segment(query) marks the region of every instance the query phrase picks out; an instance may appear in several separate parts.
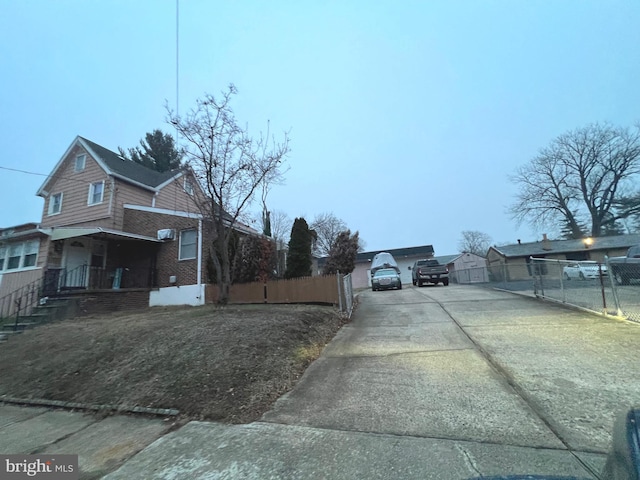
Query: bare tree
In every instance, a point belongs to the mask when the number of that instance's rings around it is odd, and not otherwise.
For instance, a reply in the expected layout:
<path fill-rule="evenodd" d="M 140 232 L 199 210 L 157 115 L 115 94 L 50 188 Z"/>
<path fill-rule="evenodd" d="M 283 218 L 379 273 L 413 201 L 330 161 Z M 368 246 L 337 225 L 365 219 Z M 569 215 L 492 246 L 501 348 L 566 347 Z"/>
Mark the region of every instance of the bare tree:
<path fill-rule="evenodd" d="M 182 118 L 167 107 L 169 121 L 176 129 L 185 146 L 186 161 L 193 170 L 205 193 L 205 198 L 200 203 L 201 212 L 214 238 L 211 257 L 219 290 L 219 303 L 228 303 L 231 280 L 231 261 L 229 247 L 234 228 L 240 218 L 251 204 L 257 191 L 265 181 L 273 181 L 281 176 L 281 165 L 289 149 L 288 135 L 279 143 L 261 135 L 258 139 L 251 138 L 246 129 L 238 125 L 233 111 L 230 105 L 233 95 L 237 94 L 236 88 L 231 84 L 219 100 L 209 94 L 196 101 L 196 106 Z"/>
<path fill-rule="evenodd" d="M 281 184 L 282 176 L 285 172 L 278 170 L 276 171 L 268 172 L 261 184 L 261 196 L 262 214 L 261 219 L 263 231 L 263 234 L 272 238 L 271 214 L 272 212 L 268 210 L 267 203 L 267 198 L 272 186 L 276 184 Z M 263 155 L 266 155 L 266 142 L 263 146 Z M 269 128 L 265 137 L 269 138 Z"/>
<path fill-rule="evenodd" d="M 277 262 L 276 271 L 278 277 L 283 277 L 286 267 L 286 248 L 292 228 L 293 222 L 289 216 L 285 212 L 278 210 L 270 211 L 271 233 L 271 237 L 275 243 L 277 255 Z"/>
<path fill-rule="evenodd" d="M 328 256 L 331 249 L 340 233 L 348 230 L 346 223 L 342 220 L 338 218 L 332 213 L 323 213 L 315 216 L 309 227 L 315 231 L 316 237 L 313 248 L 313 253 L 317 256 Z"/>
<path fill-rule="evenodd" d="M 519 224 L 526 222 L 536 227 L 551 225 L 563 229 L 568 237 L 581 238 L 586 235 L 599 236 L 608 231 L 615 231 L 616 222 L 640 212 L 640 195 L 633 188 L 640 170 L 640 124 L 634 129 L 615 128 L 609 125 L 594 124 L 562 135 L 555 139 L 527 164 L 519 168 L 511 178 L 520 188 L 517 200 L 509 209 L 511 215 Z"/>
<path fill-rule="evenodd" d="M 491 238 L 488 234 L 478 231 L 462 231 L 462 238 L 458 245 L 459 251 L 465 253 L 471 253 L 482 256 L 485 256 L 491 243 Z"/>
<path fill-rule="evenodd" d="M 270 211 L 271 229 L 271 236 L 276 243 L 279 249 L 288 242 L 288 238 L 290 234 L 293 222 L 289 216 L 284 211 L 278 210 Z"/>

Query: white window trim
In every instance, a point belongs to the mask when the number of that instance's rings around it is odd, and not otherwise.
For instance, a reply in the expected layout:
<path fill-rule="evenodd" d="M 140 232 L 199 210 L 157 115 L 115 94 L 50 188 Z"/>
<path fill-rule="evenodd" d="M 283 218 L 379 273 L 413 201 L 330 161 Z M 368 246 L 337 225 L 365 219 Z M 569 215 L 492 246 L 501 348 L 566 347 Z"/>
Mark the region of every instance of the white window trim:
<path fill-rule="evenodd" d="M 84 171 L 86 164 L 86 155 L 84 154 L 80 154 L 76 156 L 75 161 L 74 168 L 74 172 L 77 173 Z M 78 161 L 82 160 L 81 166 L 79 169 L 78 165 Z"/>
<path fill-rule="evenodd" d="M 2 269 L 0 269 L 0 273 L 9 273 L 32 270 L 39 268 L 38 263 L 40 244 L 40 239 L 28 240 L 23 242 L 5 245 L 4 260 Z M 25 267 L 23 266 L 26 256 L 33 255 L 33 253 L 26 255 L 25 250 L 26 244 L 31 242 L 37 242 L 37 247 L 35 250 L 36 259 L 33 265 Z M 17 245 L 21 245 L 18 266 L 19 267 L 9 269 L 8 266 L 11 248 Z"/>
<path fill-rule="evenodd" d="M 190 228 L 192 229 L 187 229 L 180 231 L 179 242 L 178 261 L 190 260 L 197 259 L 198 232 L 196 228 Z M 190 257 L 182 257 L 183 241 L 183 234 L 187 232 L 191 232 L 191 231 L 195 232 L 195 238 L 193 243 L 194 249 L 194 256 Z"/>
<path fill-rule="evenodd" d="M 104 199 L 105 182 L 104 180 L 96 182 L 92 182 L 89 187 L 89 192 L 87 204 L 89 206 L 98 205 L 103 203 Z M 93 202 L 92 204 L 92 200 L 94 195 L 94 185 L 98 185 L 96 184 L 101 184 L 102 190 L 101 188 L 101 193 L 100 200 L 97 202 Z"/>
<path fill-rule="evenodd" d="M 63 192 L 58 192 L 60 193 L 53 194 L 49 196 L 48 215 L 49 216 L 57 215 L 61 213 L 62 212 L 63 196 Z M 60 197 L 60 203 L 59 210 L 56 212 L 53 211 L 54 200 L 53 202 L 54 197 L 58 196 L 59 195 Z"/>

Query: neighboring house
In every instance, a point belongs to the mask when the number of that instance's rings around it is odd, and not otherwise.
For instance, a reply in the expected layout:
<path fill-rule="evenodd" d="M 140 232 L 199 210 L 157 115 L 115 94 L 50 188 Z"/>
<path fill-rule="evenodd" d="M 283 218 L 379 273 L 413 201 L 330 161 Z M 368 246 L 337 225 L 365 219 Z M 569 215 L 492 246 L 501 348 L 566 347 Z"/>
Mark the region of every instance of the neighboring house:
<path fill-rule="evenodd" d="M 376 254 L 382 251 L 390 253 L 396 261 L 401 272 L 402 283 L 408 284 L 412 283 L 411 271 L 409 267 L 412 267 L 416 260 L 434 257 L 434 250 L 431 244 L 422 246 L 374 251 L 358 253 L 356 257 L 355 269 L 352 273 L 352 282 L 353 288 L 365 288 L 371 286 L 370 271 L 370 264 Z"/>
<path fill-rule="evenodd" d="M 520 280 L 529 278 L 533 275 L 534 269 L 531 264 L 531 258 L 539 258 L 580 261 L 585 260 L 593 260 L 604 263 L 604 256 L 612 257 L 625 255 L 628 248 L 633 245 L 640 244 L 640 234 L 631 234 L 627 235 L 612 236 L 592 238 L 590 243 L 584 240 L 549 240 L 545 234 L 541 241 L 490 247 L 487 254 L 487 261 L 493 280 Z M 508 278 L 504 278 L 506 274 Z"/>
<path fill-rule="evenodd" d="M 486 258 L 469 252 L 459 253 L 459 254 L 444 256 L 438 256 L 434 258 L 443 264 L 448 266 L 451 282 L 463 284 L 488 282 L 489 280 Z"/>
<path fill-rule="evenodd" d="M 2 291 L 42 277 L 45 296 L 65 292 L 129 292 L 110 301 L 116 308 L 127 302 L 139 306 L 181 304 L 199 305 L 205 303 L 206 266 L 211 242 L 195 199 L 203 194 L 190 169 L 185 168 L 163 173 L 144 167 L 78 135 L 65 152 L 37 192 L 45 201 L 40 225 L 32 224 L 13 228 L 13 233 L 5 235 L 12 244 L 21 244 L 21 259 L 16 259 L 17 245 L 13 251 L 7 242 L 3 243 L 4 262 L 2 266 Z M 7 281 L 7 272 L 12 274 L 17 261 L 24 280 Z M 239 233 L 257 234 L 254 229 L 238 224 Z"/>
<path fill-rule="evenodd" d="M 21 225 L 0 229 L 0 318 L 11 315 L 15 310 L 16 306 L 13 298 L 3 302 L 2 299 L 6 297 L 13 292 L 34 284 L 42 278 L 43 267 L 46 259 L 47 237 L 36 223 L 29 223 Z"/>

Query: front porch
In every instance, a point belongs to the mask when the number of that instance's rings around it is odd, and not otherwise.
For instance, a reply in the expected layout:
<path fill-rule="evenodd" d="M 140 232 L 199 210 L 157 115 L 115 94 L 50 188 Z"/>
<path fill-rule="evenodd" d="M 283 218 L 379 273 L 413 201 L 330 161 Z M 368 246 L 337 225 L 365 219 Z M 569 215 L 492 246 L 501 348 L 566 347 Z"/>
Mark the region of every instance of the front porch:
<path fill-rule="evenodd" d="M 51 267 L 45 271 L 42 288 L 42 296 L 64 295 L 79 291 L 96 291 L 147 288 L 145 289 L 157 288 L 156 273 L 154 268 L 139 268 L 119 267 L 111 268 L 86 265 L 81 265 L 71 270 L 64 267 Z"/>
<path fill-rule="evenodd" d="M 159 241 L 153 238 L 100 228 L 65 228 L 54 230 L 51 234 L 51 240 L 47 265 L 43 279 L 42 292 L 43 296 L 61 295 L 76 291 L 87 291 L 133 289 L 149 289 L 157 287 L 156 261 Z"/>

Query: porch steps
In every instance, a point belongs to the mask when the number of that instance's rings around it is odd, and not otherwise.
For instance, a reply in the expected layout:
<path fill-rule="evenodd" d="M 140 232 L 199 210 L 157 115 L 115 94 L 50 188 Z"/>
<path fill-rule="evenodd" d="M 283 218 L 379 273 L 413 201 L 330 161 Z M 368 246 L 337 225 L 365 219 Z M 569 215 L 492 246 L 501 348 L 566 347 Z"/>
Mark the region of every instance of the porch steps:
<path fill-rule="evenodd" d="M 4 342 L 13 335 L 22 333 L 26 330 L 48 323 L 54 320 L 59 320 L 65 317 L 69 308 L 69 299 L 58 297 L 56 298 L 46 298 L 42 304 L 33 307 L 31 315 L 18 316 L 18 322 L 16 323 L 15 318 L 8 321 L 5 318 L 5 322 L 0 328 L 0 343 Z"/>

